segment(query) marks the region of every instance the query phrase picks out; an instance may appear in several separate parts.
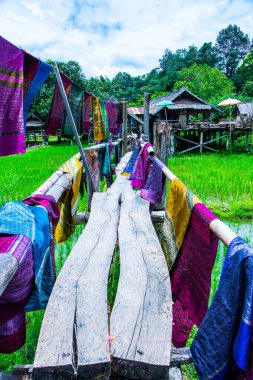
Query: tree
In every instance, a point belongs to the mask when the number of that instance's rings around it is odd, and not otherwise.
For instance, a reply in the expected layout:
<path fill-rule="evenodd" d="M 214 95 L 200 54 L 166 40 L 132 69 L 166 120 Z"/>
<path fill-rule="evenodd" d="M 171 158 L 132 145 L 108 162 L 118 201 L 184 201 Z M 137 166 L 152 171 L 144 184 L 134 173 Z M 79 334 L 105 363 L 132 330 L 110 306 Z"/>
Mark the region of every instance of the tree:
<path fill-rule="evenodd" d="M 218 59 L 218 68 L 227 75 L 228 79 L 233 77 L 240 62 L 244 58 L 248 52 L 250 48 L 250 40 L 247 34 L 244 34 L 237 25 L 229 25 L 226 29 L 222 29 L 217 37 L 215 46 Z"/>
<path fill-rule="evenodd" d="M 178 80 L 175 84 L 174 89 L 178 89 L 182 87 L 186 87 L 195 94 L 201 98 L 207 101 L 212 98 L 218 96 L 225 96 L 233 92 L 234 88 L 232 82 L 226 77 L 224 73 L 220 72 L 217 68 L 213 68 L 207 65 L 199 65 L 195 64 L 190 67 L 182 69 L 178 74 Z"/>
<path fill-rule="evenodd" d="M 212 42 L 207 42 L 209 43 L 204 43 L 200 48 L 198 52 L 198 64 L 206 64 L 211 67 L 215 67 L 215 66 L 217 62 L 217 54 L 214 46 L 212 46 Z"/>
<path fill-rule="evenodd" d="M 242 90 L 247 81 L 253 81 L 253 47 L 244 59 L 242 63 L 237 70 L 237 71 L 233 79 L 238 90 L 238 92 Z"/>

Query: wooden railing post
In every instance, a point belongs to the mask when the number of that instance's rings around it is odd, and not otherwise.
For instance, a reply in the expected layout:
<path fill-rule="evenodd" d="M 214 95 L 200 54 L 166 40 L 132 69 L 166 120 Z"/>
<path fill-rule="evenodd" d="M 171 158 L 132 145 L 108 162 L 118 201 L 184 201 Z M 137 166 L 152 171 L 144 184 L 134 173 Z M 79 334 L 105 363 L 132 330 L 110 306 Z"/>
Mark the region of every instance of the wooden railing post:
<path fill-rule="evenodd" d="M 123 155 L 126 154 L 127 150 L 127 102 L 125 101 L 123 101 L 123 117 L 122 134 L 122 151 Z"/>
<path fill-rule="evenodd" d="M 146 136 L 146 140 L 150 142 L 149 120 L 149 107 L 150 103 L 151 93 L 144 93 L 144 133 Z"/>

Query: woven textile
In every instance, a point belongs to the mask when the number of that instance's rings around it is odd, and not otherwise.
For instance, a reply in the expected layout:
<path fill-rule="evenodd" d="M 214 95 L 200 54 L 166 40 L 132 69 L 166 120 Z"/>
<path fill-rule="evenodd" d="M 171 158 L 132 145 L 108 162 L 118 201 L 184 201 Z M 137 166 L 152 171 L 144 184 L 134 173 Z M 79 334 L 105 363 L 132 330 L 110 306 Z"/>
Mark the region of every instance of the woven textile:
<path fill-rule="evenodd" d="M 250 369 L 250 348 L 252 332 L 253 310 L 253 248 L 244 242 L 240 237 L 236 237 L 229 245 L 226 257 L 227 264 L 222 274 L 218 288 L 211 305 L 195 337 L 191 346 L 191 351 L 194 363 L 200 380 L 206 380 L 210 379 L 221 380 L 223 379 L 230 380 L 238 378 L 237 376 L 243 376 L 243 379 L 252 379 L 252 366 Z M 241 371 L 248 371 L 244 376 Z"/>
<path fill-rule="evenodd" d="M 18 262 L 18 268 L 16 272 L 3 293 L 0 297 L 0 353 L 11 353 L 19 349 L 24 345 L 26 336 L 25 329 L 25 314 L 24 310 L 25 306 L 28 301 L 34 282 L 33 277 L 34 273 L 33 268 L 33 253 L 31 241 L 27 236 L 21 235 L 2 235 L 0 237 L 0 254 L 8 254 L 14 256 Z"/>
<path fill-rule="evenodd" d="M 83 133 L 83 113 L 84 91 L 78 86 L 74 84 L 72 84 L 70 91 L 68 95 L 68 99 L 73 118 L 79 135 Z M 62 124 L 62 132 L 63 136 L 70 137 L 74 135 L 71 121 L 65 109 L 64 118 Z"/>
<path fill-rule="evenodd" d="M 24 94 L 24 123 L 26 123 L 28 112 L 31 105 L 36 95 L 52 70 L 52 66 L 44 62 L 40 61 L 37 66 L 37 62 L 36 58 L 32 57 L 35 61 L 31 60 L 30 64 L 31 66 L 33 61 L 34 67 L 35 68 L 36 66 L 36 71 L 31 81 L 30 80 L 29 87 L 27 82 L 26 84 L 28 87 L 27 86 L 26 94 Z"/>
<path fill-rule="evenodd" d="M 25 153 L 25 137 L 24 130 L 23 107 L 23 51 L 10 43 L 0 36 L 0 156 L 4 156 L 14 154 Z"/>
<path fill-rule="evenodd" d="M 217 250 L 218 243 L 218 239 L 211 231 L 209 227 L 210 222 L 217 218 L 204 204 L 199 203 L 193 206 L 189 223 L 182 244 L 175 262 L 170 272 L 173 304 L 173 317 L 172 340 L 175 347 L 185 347 L 186 342 L 193 325 L 199 327 L 207 311 L 211 284 L 211 274 Z"/>
<path fill-rule="evenodd" d="M 85 91 L 84 95 L 83 114 L 83 132 L 88 132 L 90 128 L 91 124 L 90 122 L 91 116 L 92 98 L 92 94 L 91 94 L 87 91 Z"/>
<path fill-rule="evenodd" d="M 138 143 L 133 152 L 129 160 L 126 165 L 126 166 L 121 174 L 123 176 L 125 176 L 129 178 L 132 174 L 137 158 L 141 149 L 141 145 L 142 144 Z"/>
<path fill-rule="evenodd" d="M 147 180 L 145 184 L 144 189 L 141 190 L 141 197 L 145 199 L 151 203 L 156 204 L 161 203 L 164 190 L 165 180 L 165 176 L 162 171 L 162 170 L 165 165 L 162 163 L 158 161 L 156 157 L 155 156 L 152 160 L 152 161 L 149 174 Z"/>
<path fill-rule="evenodd" d="M 141 147 L 136 161 L 132 173 L 131 179 L 132 179 L 131 183 L 132 187 L 140 189 L 143 189 L 145 185 L 148 176 L 150 163 L 148 160 L 148 148 L 152 146 L 152 145 L 148 143 L 144 143 Z"/>
<path fill-rule="evenodd" d="M 167 203 L 166 207 L 165 220 L 163 226 L 163 233 L 161 243 L 164 252 L 169 266 L 171 268 L 177 256 L 179 250 L 182 244 L 191 215 L 191 211 L 193 207 L 196 203 L 200 203 L 200 200 L 194 195 L 182 184 L 180 180 L 174 179 L 171 184 Z"/>
<path fill-rule="evenodd" d="M 94 140 L 97 141 L 102 141 L 107 139 L 106 131 L 102 114 L 100 103 L 100 99 L 93 97 L 92 100 L 92 112 L 93 120 Z"/>
<path fill-rule="evenodd" d="M 38 67 L 39 61 L 39 59 L 24 51 L 24 69 L 23 67 L 24 73 L 23 91 L 23 95 L 24 99 L 35 75 Z"/>
<path fill-rule="evenodd" d="M 46 127 L 46 134 L 52 135 L 56 135 L 57 130 L 61 128 L 61 123 L 64 112 L 65 107 L 60 90 L 58 83 L 56 81 L 54 94 L 49 116 Z M 61 73 L 60 74 L 65 91 L 67 95 L 69 94 L 72 84 L 72 80 L 68 78 L 68 77 Z"/>
<path fill-rule="evenodd" d="M 98 155 L 96 152 L 92 152 L 92 151 L 88 153 L 85 153 L 86 161 L 88 165 L 89 169 L 95 189 L 96 192 L 99 192 L 99 185 L 100 173 L 99 166 Z M 86 173 L 86 181 L 89 181 L 89 177 Z M 92 186 L 90 183 L 90 188 L 92 188 Z"/>
<path fill-rule="evenodd" d="M 73 157 L 58 169 L 65 173 L 70 173 L 72 177 L 72 183 L 70 187 L 61 197 L 58 202 L 60 209 L 60 219 L 56 227 L 55 234 L 55 239 L 57 243 L 61 243 L 66 241 L 71 234 L 75 231 L 75 223 L 78 201 L 78 196 L 80 188 L 82 173 L 82 167 L 79 161 L 76 157 Z"/>

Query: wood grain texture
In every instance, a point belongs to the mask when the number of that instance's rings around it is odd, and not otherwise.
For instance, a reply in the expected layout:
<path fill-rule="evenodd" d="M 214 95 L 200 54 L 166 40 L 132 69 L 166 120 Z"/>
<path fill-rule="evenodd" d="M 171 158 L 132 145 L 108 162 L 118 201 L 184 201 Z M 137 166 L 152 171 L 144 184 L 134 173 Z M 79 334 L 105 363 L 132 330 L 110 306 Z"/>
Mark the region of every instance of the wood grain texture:
<path fill-rule="evenodd" d="M 1 296 L 11 280 L 18 268 L 18 260 L 13 256 L 9 254 L 5 254 L 4 253 L 0 254 L 0 296 Z"/>
<path fill-rule="evenodd" d="M 107 299 L 106 289 L 110 263 L 117 237 L 117 223 L 119 215 L 118 195 L 94 193 L 90 217 L 87 225 L 73 249 L 61 271 L 52 292 L 44 317 L 34 363 L 33 373 L 34 379 L 70 379 L 76 376 L 78 369 L 85 379 L 94 378 L 94 372 L 102 378 L 108 375 L 110 367 L 110 357 L 106 346 L 108 335 Z"/>
<path fill-rule="evenodd" d="M 112 341 L 111 349 L 112 355 L 112 370 L 118 375 L 136 379 L 166 379 L 170 363 L 171 347 L 172 312 L 171 288 L 169 274 L 164 256 L 150 218 L 149 203 L 132 193 L 125 193 L 122 198 L 119 229 L 120 266 L 120 276 L 117 294 L 110 321 L 110 330 Z"/>

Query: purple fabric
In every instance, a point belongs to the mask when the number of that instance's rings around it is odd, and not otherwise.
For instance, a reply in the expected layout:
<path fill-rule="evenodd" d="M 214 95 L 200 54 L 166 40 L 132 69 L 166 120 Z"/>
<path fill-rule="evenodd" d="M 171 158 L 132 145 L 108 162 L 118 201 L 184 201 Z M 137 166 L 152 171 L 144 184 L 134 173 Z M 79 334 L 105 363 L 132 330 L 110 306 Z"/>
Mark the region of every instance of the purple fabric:
<path fill-rule="evenodd" d="M 89 131 L 90 127 L 91 108 L 92 104 L 92 94 L 91 94 L 87 91 L 85 91 L 84 96 L 83 116 L 83 131 L 87 133 Z"/>
<path fill-rule="evenodd" d="M 46 127 L 46 134 L 55 135 L 56 135 L 57 130 L 61 128 L 61 122 L 65 107 L 60 90 L 58 83 L 56 82 L 53 100 L 48 120 Z M 70 79 L 66 76 L 64 74 L 60 73 L 60 74 L 62 81 L 66 94 L 67 95 L 69 94 L 71 87 L 72 83 L 73 83 L 71 79 Z"/>
<path fill-rule="evenodd" d="M 10 43 L 0 36 L 0 156 L 13 155 L 11 154 L 25 153 L 25 139 L 23 113 L 23 51 Z"/>
<path fill-rule="evenodd" d="M 32 244 L 29 238 L 23 235 L 0 235 L 0 254 L 5 253 L 14 255 L 18 261 L 19 266 L 15 274 L 0 298 L 0 353 L 10 353 L 15 351 L 24 345 L 26 336 L 25 329 L 25 315 L 24 308 L 29 299 L 33 285 L 33 257 Z"/>
<path fill-rule="evenodd" d="M 211 282 L 211 273 L 216 255 L 218 243 L 218 239 L 211 231 L 209 227 L 210 222 L 217 218 L 204 204 L 198 202 L 193 208 L 183 243 L 180 249 L 179 253 L 170 273 L 171 279 L 173 306 L 173 318 L 172 341 L 176 347 L 184 347 L 189 334 L 194 324 L 199 327 L 207 311 Z"/>
<path fill-rule="evenodd" d="M 141 197 L 145 199 L 151 203 L 156 204 L 161 203 L 164 190 L 165 180 L 165 176 L 162 171 L 162 170 L 165 165 L 155 157 L 154 157 L 152 161 L 151 167 L 150 170 L 144 189 L 141 190 Z"/>
<path fill-rule="evenodd" d="M 140 189 L 143 189 L 145 185 L 148 174 L 148 167 L 149 169 L 148 160 L 148 148 L 152 146 L 152 145 L 148 143 L 144 143 L 138 155 L 132 174 L 132 179 L 131 183 L 132 187 Z"/>
<path fill-rule="evenodd" d="M 108 141 L 109 153 L 110 157 L 112 153 L 114 147 L 112 142 L 110 141 Z"/>
<path fill-rule="evenodd" d="M 118 126 L 117 121 L 117 113 L 118 109 L 117 108 L 117 104 L 115 103 L 107 102 L 106 100 L 105 105 L 108 118 L 109 130 L 110 133 L 115 134 L 117 133 Z"/>
<path fill-rule="evenodd" d="M 53 196 L 48 195 L 36 194 L 32 194 L 32 195 L 23 199 L 23 203 L 24 203 L 30 206 L 36 205 L 40 205 L 46 208 L 50 221 L 50 242 L 51 254 L 52 264 L 53 268 L 54 280 L 56 279 L 56 267 L 55 263 L 54 244 L 54 233 L 55 229 L 60 217 L 60 212 L 59 207 Z"/>

